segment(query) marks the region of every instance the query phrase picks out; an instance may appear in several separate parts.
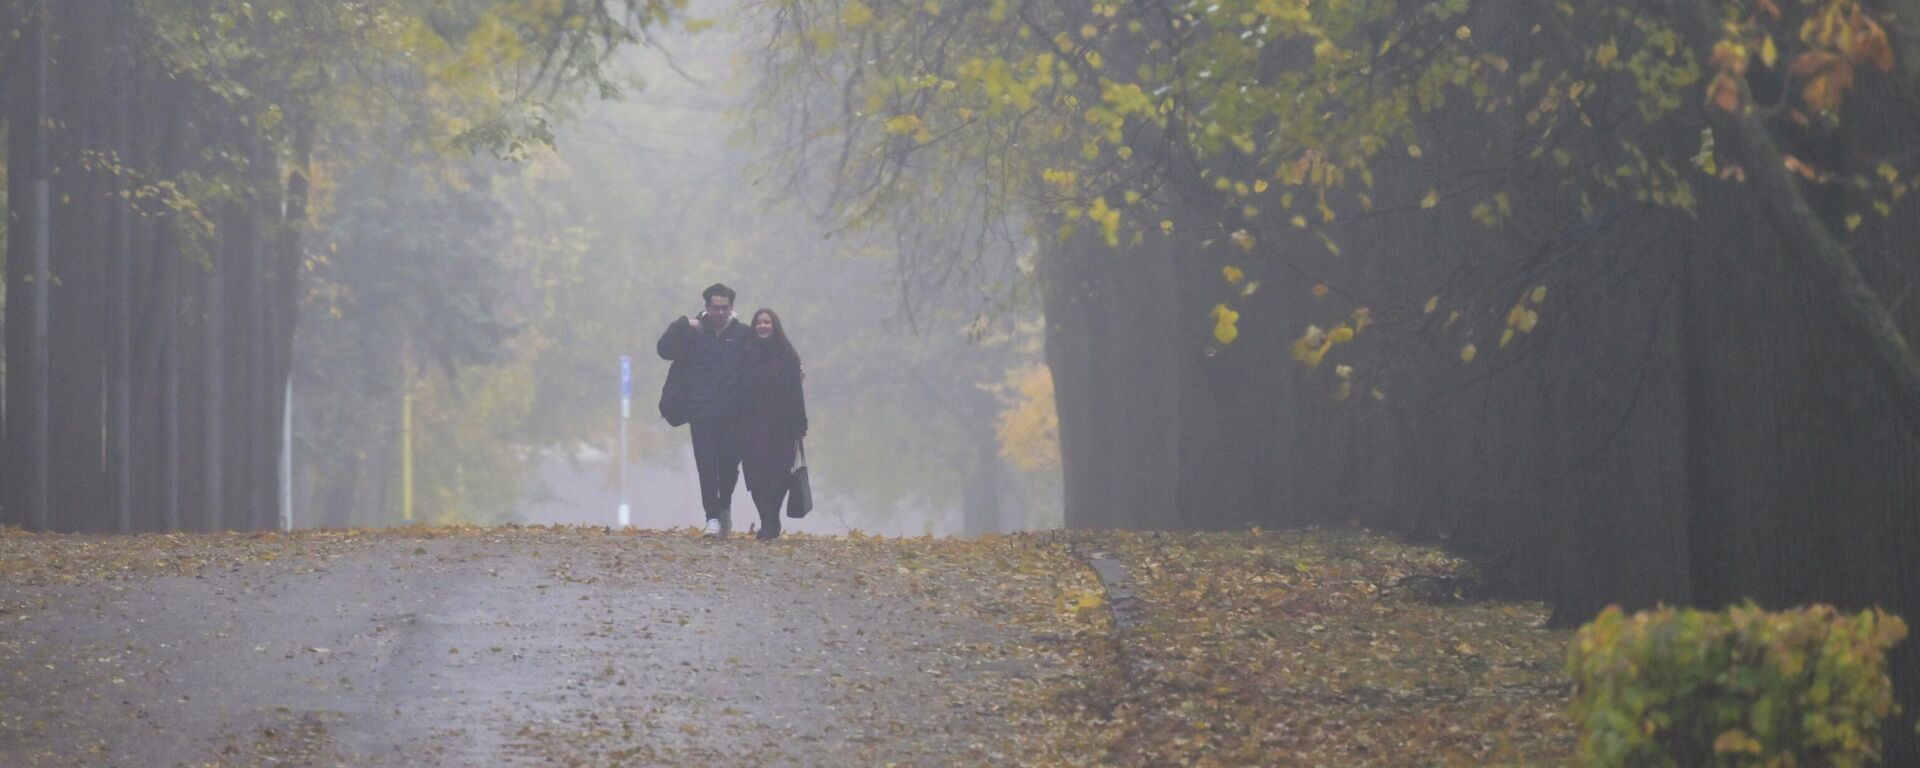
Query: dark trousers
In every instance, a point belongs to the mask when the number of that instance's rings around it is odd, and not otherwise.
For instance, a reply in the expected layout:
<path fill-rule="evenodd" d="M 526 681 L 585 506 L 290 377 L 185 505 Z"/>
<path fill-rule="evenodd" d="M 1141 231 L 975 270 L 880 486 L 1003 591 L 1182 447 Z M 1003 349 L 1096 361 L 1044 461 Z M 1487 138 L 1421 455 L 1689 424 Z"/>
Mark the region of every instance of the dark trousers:
<path fill-rule="evenodd" d="M 729 513 L 733 491 L 737 483 L 741 460 L 738 423 L 733 419 L 693 420 L 690 428 L 704 511 L 707 519 L 717 519 L 730 528 L 731 522 Z"/>
<path fill-rule="evenodd" d="M 752 494 L 760 519 L 760 530 L 758 535 L 763 538 L 777 537 L 781 531 L 781 509 L 788 492 L 787 485 L 781 484 L 774 490 L 753 490 Z"/>

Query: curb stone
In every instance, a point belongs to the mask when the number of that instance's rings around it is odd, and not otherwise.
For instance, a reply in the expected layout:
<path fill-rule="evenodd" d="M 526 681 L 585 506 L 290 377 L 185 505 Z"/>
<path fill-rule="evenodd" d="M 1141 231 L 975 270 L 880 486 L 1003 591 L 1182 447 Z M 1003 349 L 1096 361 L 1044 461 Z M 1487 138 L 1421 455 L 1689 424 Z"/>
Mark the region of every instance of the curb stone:
<path fill-rule="evenodd" d="M 1124 565 L 1109 553 L 1102 551 L 1091 551 L 1078 553 L 1099 579 L 1116 631 L 1128 630 L 1139 624 L 1142 603 L 1133 589 L 1130 577 Z"/>
<path fill-rule="evenodd" d="M 1120 667 L 1122 685 L 1131 690 L 1145 674 L 1141 660 L 1128 652 L 1126 636 L 1143 621 L 1144 602 L 1138 597 L 1129 574 L 1123 563 L 1110 553 L 1100 549 L 1088 548 L 1076 543 L 1071 546 L 1071 551 L 1093 571 L 1099 581 L 1112 623 L 1111 650 Z"/>

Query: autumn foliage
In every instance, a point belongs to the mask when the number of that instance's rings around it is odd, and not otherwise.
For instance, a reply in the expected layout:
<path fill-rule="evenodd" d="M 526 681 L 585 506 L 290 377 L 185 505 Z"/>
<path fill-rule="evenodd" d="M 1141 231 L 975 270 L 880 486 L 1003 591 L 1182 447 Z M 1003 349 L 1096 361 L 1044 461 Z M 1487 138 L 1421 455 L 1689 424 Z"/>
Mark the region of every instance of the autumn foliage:
<path fill-rule="evenodd" d="M 1874 609 L 1849 616 L 1823 604 L 1773 614 L 1750 604 L 1718 612 L 1664 608 L 1630 615 L 1611 607 L 1579 631 L 1570 651 L 1569 670 L 1575 684 L 1573 714 L 1581 729 L 1579 763 L 1598 766 L 1859 766 L 1879 763 L 1882 727 L 1898 712 L 1886 670 L 1886 652 L 1908 632 L 1899 618 Z"/>

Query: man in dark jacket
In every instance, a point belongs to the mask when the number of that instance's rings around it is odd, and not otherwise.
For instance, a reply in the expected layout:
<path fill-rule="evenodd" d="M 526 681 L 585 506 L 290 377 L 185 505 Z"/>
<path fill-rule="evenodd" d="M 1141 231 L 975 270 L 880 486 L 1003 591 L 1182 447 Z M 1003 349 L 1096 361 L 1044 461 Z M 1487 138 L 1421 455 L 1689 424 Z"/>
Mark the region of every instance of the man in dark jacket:
<path fill-rule="evenodd" d="M 663 394 L 662 412 L 673 411 L 668 420 L 683 418 L 689 423 L 706 520 L 704 536 L 725 537 L 731 530 L 730 502 L 740 468 L 739 416 L 744 395 L 742 367 L 749 332 L 745 325 L 732 318 L 735 291 L 718 282 L 704 290 L 705 310 L 694 317 L 683 316 L 670 324 L 656 346 L 659 356 L 674 363 L 667 390 Z"/>

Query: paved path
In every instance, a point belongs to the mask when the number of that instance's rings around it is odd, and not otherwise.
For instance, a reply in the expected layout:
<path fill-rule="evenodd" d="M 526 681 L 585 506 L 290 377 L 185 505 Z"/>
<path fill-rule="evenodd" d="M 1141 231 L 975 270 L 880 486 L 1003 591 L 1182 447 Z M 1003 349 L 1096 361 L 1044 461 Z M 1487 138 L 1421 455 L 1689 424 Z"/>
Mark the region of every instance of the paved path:
<path fill-rule="evenodd" d="M 1022 581 L 1077 578 L 1065 560 L 991 565 L 978 572 L 927 558 L 938 546 L 811 540 L 709 542 L 687 536 L 496 530 L 443 535 L 368 535 L 360 539 L 253 541 L 230 557 L 224 544 L 178 544 L 147 550 L 101 539 L 151 562 L 109 581 L 91 574 L 72 583 L 0 570 L 0 765 L 764 765 L 991 764 L 1017 761 L 1019 719 L 1012 709 L 1057 673 L 1046 648 L 1063 643 L 1030 608 L 1047 586 Z"/>

